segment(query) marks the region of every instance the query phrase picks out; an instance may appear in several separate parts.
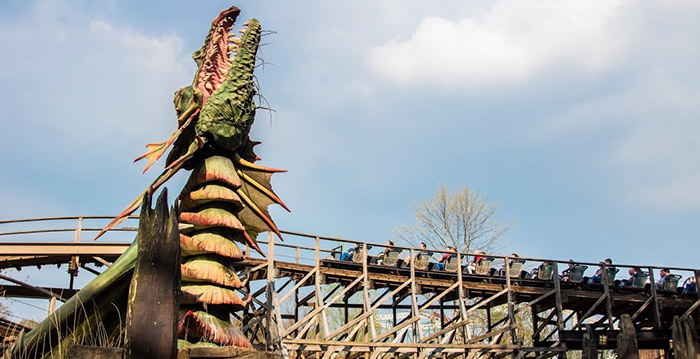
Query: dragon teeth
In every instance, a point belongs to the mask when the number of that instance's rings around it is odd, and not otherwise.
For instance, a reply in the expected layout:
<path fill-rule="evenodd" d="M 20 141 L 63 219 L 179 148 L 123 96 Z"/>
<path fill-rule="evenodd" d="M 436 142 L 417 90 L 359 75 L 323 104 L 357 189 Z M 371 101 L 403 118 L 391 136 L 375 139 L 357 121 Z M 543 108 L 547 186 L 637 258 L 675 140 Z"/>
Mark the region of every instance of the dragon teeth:
<path fill-rule="evenodd" d="M 205 85 L 205 88 L 211 91 L 213 90 L 213 87 L 211 83 L 209 82 L 205 82 L 204 87 Z"/>
<path fill-rule="evenodd" d="M 236 44 L 236 45 L 241 43 L 241 38 L 233 37 L 229 39 L 229 42 L 235 44 Z"/>

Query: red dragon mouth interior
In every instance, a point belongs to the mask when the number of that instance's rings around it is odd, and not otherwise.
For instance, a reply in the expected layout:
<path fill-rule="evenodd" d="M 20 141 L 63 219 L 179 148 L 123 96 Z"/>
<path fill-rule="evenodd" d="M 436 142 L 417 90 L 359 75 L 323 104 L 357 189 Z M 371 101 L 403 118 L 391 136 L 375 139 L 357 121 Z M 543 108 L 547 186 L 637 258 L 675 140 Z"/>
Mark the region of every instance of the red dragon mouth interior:
<path fill-rule="evenodd" d="M 226 76 L 236 55 L 239 46 L 241 41 L 241 37 L 236 37 L 235 33 L 231 33 L 231 31 L 240 11 L 237 7 L 232 7 L 221 12 L 217 18 L 212 21 L 212 28 L 209 35 L 206 40 L 206 45 L 204 49 L 204 64 L 198 76 L 197 87 L 201 92 L 203 96 L 203 104 L 207 99 L 214 91 L 220 87 Z M 245 23 L 240 31 L 243 35 L 248 27 L 248 23 Z"/>

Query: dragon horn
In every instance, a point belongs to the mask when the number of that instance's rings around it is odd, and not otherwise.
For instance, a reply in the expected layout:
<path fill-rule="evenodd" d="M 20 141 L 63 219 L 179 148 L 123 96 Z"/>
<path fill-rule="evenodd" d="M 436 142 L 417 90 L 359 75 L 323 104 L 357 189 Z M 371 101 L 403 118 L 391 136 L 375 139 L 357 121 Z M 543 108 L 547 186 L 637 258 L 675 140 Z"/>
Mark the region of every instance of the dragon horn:
<path fill-rule="evenodd" d="M 257 165 L 242 158 L 237 154 L 234 154 L 234 158 L 236 162 L 237 163 L 244 167 L 265 172 L 269 172 L 273 173 L 278 172 L 287 172 L 287 170 L 267 167 Z"/>

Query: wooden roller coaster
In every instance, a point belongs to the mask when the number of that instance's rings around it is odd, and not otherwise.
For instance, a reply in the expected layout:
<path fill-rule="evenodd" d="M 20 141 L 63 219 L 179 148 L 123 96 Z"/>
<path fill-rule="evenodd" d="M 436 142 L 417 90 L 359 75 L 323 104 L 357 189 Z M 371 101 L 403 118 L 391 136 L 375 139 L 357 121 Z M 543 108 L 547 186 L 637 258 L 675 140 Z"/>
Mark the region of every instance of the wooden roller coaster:
<path fill-rule="evenodd" d="M 257 348 L 278 352 L 286 357 L 333 357 L 341 353 L 347 357 L 363 356 L 374 359 L 381 357 L 535 357 L 566 356 L 566 352 L 593 347 L 600 350 L 617 348 L 624 321 L 631 321 L 636 345 L 640 349 L 653 349 L 662 353 L 671 349 L 674 321 L 691 319 L 698 324 L 700 298 L 694 286 L 700 274 L 700 269 L 668 267 L 673 274 L 660 279 L 654 274 L 663 267 L 627 264 L 601 265 L 603 276 L 597 284 L 585 277 L 587 268 L 597 268 L 600 263 L 570 262 L 558 260 L 490 255 L 454 254 L 441 270 L 437 270 L 427 250 L 379 244 L 284 231 L 285 243 L 276 243 L 274 237 L 259 242 L 268 256 L 263 258 L 246 248 L 246 259 L 235 264 L 237 271 L 249 281 L 239 292 L 252 295 L 253 299 L 245 312 L 235 318 Z M 130 243 L 129 234 L 119 238 L 119 232 L 133 232 L 137 228 L 125 226 L 110 232 L 109 237 L 97 242 L 81 242 L 82 233 L 102 229 L 101 223 L 86 227 L 85 222 L 98 223 L 111 217 L 83 216 L 0 221 L 0 269 L 34 267 L 67 264 L 71 280 L 68 288 L 34 286 L 4 275 L 0 290 L 8 297 L 28 297 L 64 301 L 76 292 L 72 280 L 80 269 L 97 274 L 100 266 L 109 266 Z M 618 270 L 637 267 L 637 274 L 619 281 Z M 54 223 L 70 221 L 70 226 L 56 228 Z M 559 276 L 563 268 L 569 268 L 566 281 Z M 351 247 L 356 248 L 348 258 L 340 258 Z M 373 251 L 383 252 L 382 257 L 372 256 Z"/>

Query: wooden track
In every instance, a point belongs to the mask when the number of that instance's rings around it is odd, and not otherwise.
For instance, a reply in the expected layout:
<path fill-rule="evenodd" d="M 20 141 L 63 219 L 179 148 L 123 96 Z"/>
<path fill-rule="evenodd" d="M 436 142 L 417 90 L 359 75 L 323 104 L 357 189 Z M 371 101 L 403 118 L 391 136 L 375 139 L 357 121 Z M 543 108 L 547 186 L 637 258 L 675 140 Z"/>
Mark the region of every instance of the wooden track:
<path fill-rule="evenodd" d="M 473 358 L 501 354 L 513 357 L 544 357 L 563 354 L 566 350 L 581 349 L 584 327 L 591 327 L 597 338 L 604 337 L 607 348 L 614 348 L 617 331 L 616 323 L 622 314 L 630 314 L 636 328 L 640 348 L 668 349 L 673 316 L 690 316 L 700 325 L 700 297 L 696 294 L 682 294 L 678 291 L 663 291 L 648 285 L 646 289 L 563 282 L 555 275 L 549 280 L 514 278 L 507 276 L 470 274 L 461 270 L 455 272 L 419 270 L 413 261 L 405 269 L 371 264 L 366 256 L 359 262 L 335 260 L 332 254 L 342 251 L 343 245 L 361 244 L 365 254 L 370 246 L 378 247 L 382 245 L 283 231 L 287 240 L 276 244 L 273 235 L 266 241 L 258 240 L 268 258 L 248 258 L 234 264 L 240 275 L 250 278 L 247 287 L 238 289 L 242 295 L 252 294 L 254 300 L 246 310 L 236 318 L 243 323 L 242 331 L 261 349 L 276 351 L 288 357 L 303 357 L 315 354 L 330 358 L 340 351 L 367 355 L 375 359 L 387 353 L 421 357 L 441 353 L 448 357 L 464 355 Z M 32 241 L 0 242 L 0 269 L 68 264 L 76 276 L 78 266 L 99 275 L 99 269 L 84 264 L 110 265 L 130 243 L 81 242 L 82 217 L 60 217 L 79 220 L 77 227 L 45 231 L 53 235 L 58 232 L 74 232 L 75 242 L 52 243 Z M 75 293 L 74 289 L 36 287 L 12 279 L 13 284 L 0 286 L 6 296 L 65 299 Z M 531 338 L 522 338 L 523 316 L 526 312 L 530 313 Z M 531 263 L 552 263 L 554 272 L 566 262 L 547 259 L 521 258 Z M 479 313 L 487 318 L 487 328 L 473 328 L 472 316 Z M 42 233 L 42 230 L 30 230 L 0 233 L 16 239 L 18 235 Z M 330 325 L 327 316 L 345 312 L 338 323 Z M 672 268 L 690 273 L 697 279 L 700 269 Z M 374 319 L 388 316 L 391 326 L 381 325 Z M 653 271 L 660 267 L 640 266 L 652 274 L 648 281 L 653 282 Z M 459 263 L 465 263 L 469 254 L 458 254 Z M 493 256 L 505 264 L 514 258 Z M 301 239 L 298 244 L 289 241 L 290 236 Z M 413 257 L 414 249 L 402 248 Z M 432 321 L 437 327 L 424 327 Z M 592 267 L 598 263 L 581 263 Z"/>

